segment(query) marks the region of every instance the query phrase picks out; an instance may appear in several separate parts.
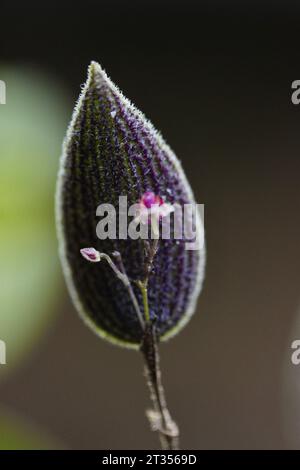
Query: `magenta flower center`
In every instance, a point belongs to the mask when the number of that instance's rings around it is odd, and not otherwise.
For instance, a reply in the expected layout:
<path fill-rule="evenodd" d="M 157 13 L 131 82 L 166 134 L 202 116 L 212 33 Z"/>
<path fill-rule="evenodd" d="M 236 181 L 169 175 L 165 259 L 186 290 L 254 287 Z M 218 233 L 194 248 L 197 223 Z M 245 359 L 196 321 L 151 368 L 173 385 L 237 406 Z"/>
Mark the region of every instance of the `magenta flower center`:
<path fill-rule="evenodd" d="M 156 195 L 152 192 L 148 191 L 149 192 L 145 192 L 141 199 L 142 204 L 147 208 L 149 209 L 154 205 L 162 205 L 163 203 L 163 201 L 161 197 Z"/>

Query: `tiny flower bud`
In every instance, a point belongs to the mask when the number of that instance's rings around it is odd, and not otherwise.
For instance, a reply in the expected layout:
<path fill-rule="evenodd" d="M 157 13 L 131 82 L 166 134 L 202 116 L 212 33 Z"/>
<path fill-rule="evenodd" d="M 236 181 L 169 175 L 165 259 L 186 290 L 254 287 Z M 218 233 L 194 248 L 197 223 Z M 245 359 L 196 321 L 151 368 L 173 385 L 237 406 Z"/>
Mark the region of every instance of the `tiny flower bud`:
<path fill-rule="evenodd" d="M 161 198 L 157 196 L 152 192 L 147 191 L 141 198 L 141 203 L 147 208 L 151 208 L 152 206 L 156 204 L 160 205 L 161 201 Z"/>
<path fill-rule="evenodd" d="M 91 262 L 99 262 L 101 258 L 100 259 L 100 254 L 98 251 L 91 247 L 92 248 L 86 248 L 80 249 L 80 252 L 82 256 L 86 259 Z"/>

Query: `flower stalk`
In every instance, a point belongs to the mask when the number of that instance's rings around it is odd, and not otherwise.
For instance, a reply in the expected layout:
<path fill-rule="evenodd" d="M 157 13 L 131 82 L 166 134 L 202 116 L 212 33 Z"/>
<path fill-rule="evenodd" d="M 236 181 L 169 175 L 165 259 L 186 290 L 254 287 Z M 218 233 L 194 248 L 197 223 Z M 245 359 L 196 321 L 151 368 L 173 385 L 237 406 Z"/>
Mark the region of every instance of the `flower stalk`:
<path fill-rule="evenodd" d="M 93 248 L 84 248 L 80 250 L 83 257 L 89 261 L 94 263 L 99 262 L 103 259 L 106 260 L 109 265 L 119 280 L 123 283 L 127 290 L 130 298 L 133 305 L 139 321 L 142 328 L 144 331 L 145 323 L 137 299 L 134 292 L 130 281 L 126 273 L 124 265 L 122 259 L 121 255 L 118 251 L 114 251 L 112 254 L 118 262 L 120 269 L 117 266 L 112 260 L 110 256 L 105 253 L 101 253 Z"/>
<path fill-rule="evenodd" d="M 176 450 L 179 446 L 179 430 L 176 424 L 172 419 L 167 406 L 166 398 L 161 378 L 160 361 L 157 336 L 155 329 L 155 319 L 151 319 L 147 287 L 149 278 L 152 268 L 153 261 L 158 248 L 158 239 L 155 239 L 151 246 L 147 241 L 146 246 L 148 250 L 148 255 L 146 259 L 145 272 L 145 277 L 142 281 L 137 279 L 136 284 L 140 289 L 143 303 L 144 317 L 143 317 L 129 278 L 126 273 L 121 254 L 116 251 L 112 254 L 118 263 L 118 267 L 113 261 L 110 256 L 105 253 L 100 253 L 93 248 L 85 248 L 80 250 L 83 257 L 91 262 L 99 262 L 104 258 L 116 275 L 118 279 L 122 281 L 128 292 L 143 330 L 144 331 L 140 348 L 145 362 L 145 374 L 150 393 L 150 397 L 153 405 L 153 409 L 147 411 L 147 416 L 149 420 L 151 429 L 159 433 L 162 450 Z"/>
<path fill-rule="evenodd" d="M 160 439 L 162 450 L 177 450 L 179 447 L 179 430 L 176 424 L 171 417 L 167 404 L 165 393 L 162 383 L 159 352 L 154 322 L 147 322 L 142 344 L 140 348 L 145 361 L 145 373 L 153 406 L 153 410 L 148 410 L 147 415 L 152 430 L 158 432 Z"/>
<path fill-rule="evenodd" d="M 161 377 L 160 360 L 157 336 L 155 330 L 155 319 L 151 321 L 147 287 L 149 278 L 153 265 L 154 258 L 157 252 L 159 239 L 155 238 L 152 244 L 147 243 L 148 253 L 146 261 L 145 277 L 143 281 L 138 281 L 137 283 L 141 291 L 142 295 L 146 325 L 145 330 L 140 349 L 143 355 L 145 363 L 145 375 L 150 392 L 150 396 L 153 405 L 153 409 L 146 412 L 147 416 L 149 420 L 151 429 L 158 432 L 160 439 L 162 450 L 177 450 L 179 447 L 179 429 L 176 423 L 172 419 L 168 408 L 164 389 Z M 154 224 L 157 228 L 157 223 Z"/>

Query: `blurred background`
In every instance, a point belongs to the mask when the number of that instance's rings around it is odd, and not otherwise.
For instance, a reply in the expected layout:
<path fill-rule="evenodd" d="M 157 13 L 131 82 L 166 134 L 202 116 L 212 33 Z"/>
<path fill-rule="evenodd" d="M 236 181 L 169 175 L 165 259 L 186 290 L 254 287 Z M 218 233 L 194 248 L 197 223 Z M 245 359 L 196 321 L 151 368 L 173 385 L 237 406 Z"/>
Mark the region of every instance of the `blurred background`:
<path fill-rule="evenodd" d="M 181 427 L 183 449 L 257 449 L 300 448 L 300 368 L 291 363 L 291 341 L 300 338 L 300 264 L 299 137 L 300 107 L 291 103 L 291 82 L 300 78 L 299 41 L 300 2 L 284 1 L 225 1 L 85 1 L 82 5 L 64 1 L 14 3 L 1 0 L 0 77 L 7 85 L 7 104 L 0 106 L 0 337 L 7 345 L 7 365 L 0 365 L 0 448 L 157 449 L 157 437 L 149 431 L 144 411 L 149 402 L 142 374 L 142 361 L 137 353 L 120 349 L 102 341 L 84 326 L 70 302 L 60 270 L 54 224 L 54 189 L 62 141 L 90 61 L 97 59 L 121 89 L 154 123 L 181 159 L 198 201 L 205 204 L 205 223 L 208 255 L 205 285 L 193 320 L 180 335 L 161 347 L 164 377 L 170 408 Z"/>

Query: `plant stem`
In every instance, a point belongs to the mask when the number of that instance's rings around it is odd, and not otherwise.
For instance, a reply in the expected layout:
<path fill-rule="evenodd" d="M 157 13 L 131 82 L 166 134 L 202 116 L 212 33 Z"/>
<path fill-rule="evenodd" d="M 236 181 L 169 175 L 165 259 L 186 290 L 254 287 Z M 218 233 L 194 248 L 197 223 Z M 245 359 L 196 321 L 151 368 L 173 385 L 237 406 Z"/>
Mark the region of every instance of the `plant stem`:
<path fill-rule="evenodd" d="M 140 349 L 143 355 L 145 363 L 145 373 L 150 393 L 150 397 L 153 405 L 153 409 L 147 411 L 147 416 L 149 420 L 152 430 L 157 431 L 159 435 L 162 449 L 165 450 L 177 450 L 179 447 L 179 430 L 176 424 L 172 419 L 169 411 L 167 405 L 165 393 L 162 383 L 160 365 L 160 359 L 157 338 L 155 330 L 155 320 L 151 320 L 148 298 L 148 291 L 147 289 L 149 277 L 153 266 L 153 261 L 158 249 L 158 239 L 154 238 L 152 245 L 148 245 L 148 252 L 145 267 L 145 274 L 144 279 L 136 282 L 141 291 L 144 309 L 145 327 L 142 342 Z"/>
<path fill-rule="evenodd" d="M 121 270 L 120 272 L 118 268 L 111 266 L 115 264 L 113 263 L 109 263 L 112 268 L 120 279 L 121 279 L 128 291 L 131 300 L 142 328 L 144 331 L 145 325 L 144 319 L 143 317 L 136 297 L 134 292 L 130 281 L 126 273 L 124 265 L 122 259 L 121 255 L 118 251 L 114 251 L 113 256 L 118 260 Z M 116 272 L 119 271 L 122 277 Z"/>
<path fill-rule="evenodd" d="M 146 322 L 149 322 L 150 320 L 150 314 L 148 302 L 148 295 L 147 288 L 148 287 L 144 286 L 142 288 L 142 293 L 144 309 L 144 313 Z"/>
<path fill-rule="evenodd" d="M 147 381 L 154 410 L 149 410 L 147 414 L 152 430 L 157 431 L 159 435 L 162 449 L 167 450 L 175 450 L 179 448 L 179 430 L 176 424 L 172 419 L 166 403 L 166 398 L 161 378 L 160 360 L 155 329 L 153 322 L 147 322 L 141 347 L 141 351 L 144 357 L 145 363 L 145 369 Z"/>
<path fill-rule="evenodd" d="M 146 323 L 149 323 L 150 321 L 150 313 L 148 301 L 148 296 L 147 285 L 145 281 L 137 281 L 137 284 L 140 289 L 142 296 L 144 311 L 144 315 Z"/>

